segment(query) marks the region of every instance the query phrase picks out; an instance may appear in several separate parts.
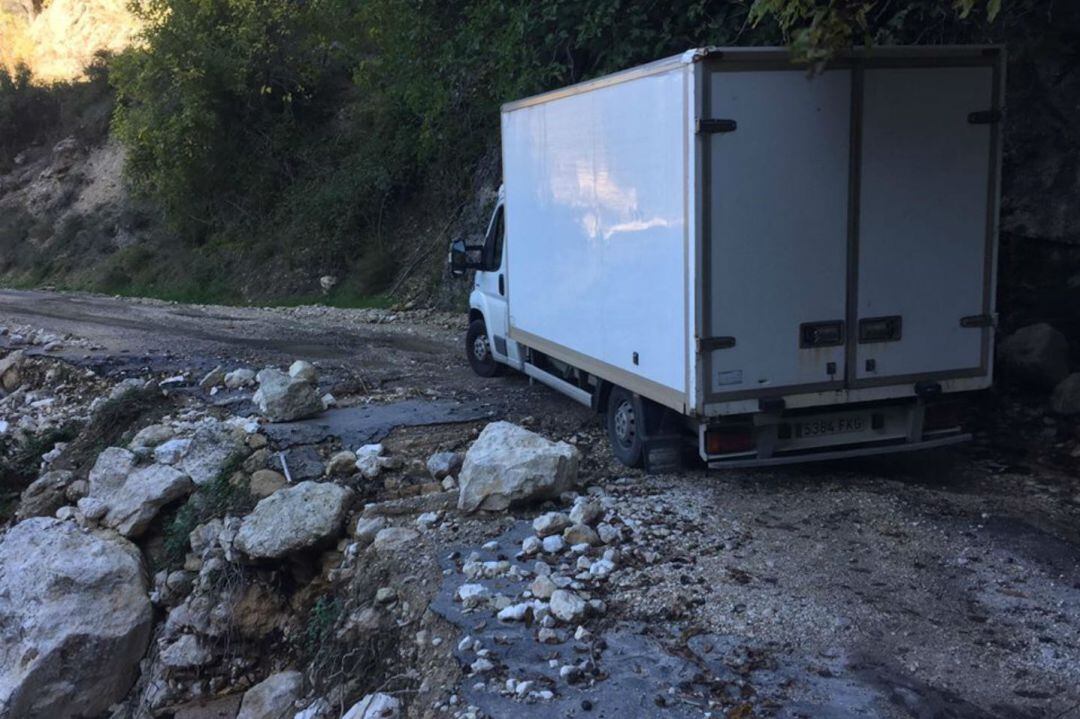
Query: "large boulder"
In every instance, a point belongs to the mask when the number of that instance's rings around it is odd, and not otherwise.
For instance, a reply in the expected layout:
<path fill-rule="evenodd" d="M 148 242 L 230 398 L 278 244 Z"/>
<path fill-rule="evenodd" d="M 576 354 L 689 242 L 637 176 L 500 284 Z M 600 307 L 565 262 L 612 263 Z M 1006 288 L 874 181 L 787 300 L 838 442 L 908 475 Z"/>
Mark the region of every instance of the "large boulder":
<path fill-rule="evenodd" d="M 105 526 L 114 528 L 125 536 L 134 537 L 141 535 L 164 506 L 187 495 L 194 489 L 194 485 L 187 475 L 173 467 L 157 464 L 135 469 L 135 456 L 127 450 L 120 448 L 108 448 L 100 454 L 89 474 L 89 488 L 88 497 L 104 505 L 105 513 L 102 522 Z"/>
<path fill-rule="evenodd" d="M 58 470 L 45 473 L 22 492 L 16 516 L 20 520 L 31 517 L 44 516 L 51 516 L 61 507 L 68 503 L 66 492 L 68 487 L 74 479 L 73 473 L 65 470 Z"/>
<path fill-rule="evenodd" d="M 1000 342 L 998 355 L 1002 369 L 1020 381 L 1047 389 L 1052 389 L 1067 377 L 1069 370 L 1069 345 L 1065 336 L 1047 323 L 1038 323 L 1021 328 Z"/>
<path fill-rule="evenodd" d="M 470 513 L 478 509 L 503 510 L 514 504 L 556 497 L 572 488 L 576 482 L 579 458 L 578 450 L 565 442 L 555 443 L 537 434 L 508 422 L 501 421 L 488 424 L 466 454 L 459 478 L 460 486 L 458 508 Z"/>
<path fill-rule="evenodd" d="M 311 547 L 339 533 L 352 496 L 351 490 L 333 483 L 320 483 L 308 481 L 278 491 L 260 501 L 252 513 L 245 517 L 236 538 L 236 547 L 252 558 L 276 558 Z"/>
<path fill-rule="evenodd" d="M 99 716 L 128 692 L 136 676 L 138 664 L 149 644 L 152 622 L 152 609 L 140 554 L 134 545 L 111 532 L 87 532 L 74 523 L 50 518 L 30 518 L 12 527 L 0 541 L 0 716 L 38 719 Z"/>
<path fill-rule="evenodd" d="M 303 675 L 297 671 L 287 671 L 272 675 L 245 692 L 237 719 L 291 719 L 296 713 L 295 703 L 300 697 L 303 685 Z"/>
<path fill-rule="evenodd" d="M 322 412 L 324 407 L 316 386 L 302 377 L 293 377 L 276 369 L 268 368 L 259 372 L 257 376 L 259 388 L 252 398 L 260 412 L 272 422 L 286 422 L 313 416 Z"/>
<path fill-rule="evenodd" d="M 1050 400 L 1051 408 L 1055 413 L 1068 416 L 1080 414 L 1080 373 L 1073 373 L 1055 387 Z"/>

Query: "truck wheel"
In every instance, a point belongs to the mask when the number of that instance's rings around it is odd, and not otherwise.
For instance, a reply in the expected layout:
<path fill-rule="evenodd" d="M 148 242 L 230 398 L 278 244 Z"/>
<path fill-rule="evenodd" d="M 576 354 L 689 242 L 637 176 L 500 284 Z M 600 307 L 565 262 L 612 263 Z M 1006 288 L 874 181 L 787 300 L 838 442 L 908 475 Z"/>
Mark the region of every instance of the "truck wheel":
<path fill-rule="evenodd" d="M 490 339 L 487 334 L 486 325 L 483 319 L 475 319 L 470 323 L 466 337 L 466 352 L 470 365 L 475 373 L 481 377 L 490 378 L 501 374 L 503 366 L 497 362 L 491 353 Z"/>
<path fill-rule="evenodd" d="M 607 409 L 607 429 L 609 438 L 615 457 L 626 466 L 637 467 L 641 465 L 643 457 L 643 441 L 642 437 L 643 423 L 642 403 L 631 393 L 621 387 L 613 387 L 608 398 Z"/>

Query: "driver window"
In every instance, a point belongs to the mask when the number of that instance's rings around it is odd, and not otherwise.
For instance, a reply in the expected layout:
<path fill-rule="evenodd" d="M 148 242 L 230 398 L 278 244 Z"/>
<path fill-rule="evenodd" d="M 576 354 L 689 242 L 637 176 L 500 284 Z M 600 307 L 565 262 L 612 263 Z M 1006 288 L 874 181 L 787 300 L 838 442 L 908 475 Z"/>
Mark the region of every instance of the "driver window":
<path fill-rule="evenodd" d="M 496 270 L 501 266 L 504 241 L 504 207 L 500 206 L 494 219 L 492 224 L 490 233 L 485 244 L 485 251 L 486 259 L 485 266 L 490 271 Z"/>

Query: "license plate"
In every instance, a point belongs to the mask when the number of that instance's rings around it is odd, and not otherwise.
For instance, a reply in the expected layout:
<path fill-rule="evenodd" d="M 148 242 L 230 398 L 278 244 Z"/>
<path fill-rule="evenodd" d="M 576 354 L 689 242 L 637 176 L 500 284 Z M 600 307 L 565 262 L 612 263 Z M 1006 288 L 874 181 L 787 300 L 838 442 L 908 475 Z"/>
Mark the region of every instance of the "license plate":
<path fill-rule="evenodd" d="M 836 417 L 822 418 L 793 423 L 793 438 L 798 439 L 811 438 L 815 437 L 864 432 L 869 426 L 869 417 L 862 415 L 852 415 Z"/>

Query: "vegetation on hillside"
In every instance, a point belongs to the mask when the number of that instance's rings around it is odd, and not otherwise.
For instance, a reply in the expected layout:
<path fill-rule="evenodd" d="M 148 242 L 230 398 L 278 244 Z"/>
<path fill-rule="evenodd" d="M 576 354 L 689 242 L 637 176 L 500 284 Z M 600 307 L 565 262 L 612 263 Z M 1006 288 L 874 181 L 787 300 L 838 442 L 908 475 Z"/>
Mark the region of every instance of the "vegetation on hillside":
<path fill-rule="evenodd" d="M 131 5 L 144 29 L 141 41 L 112 60 L 110 72 L 118 100 L 112 129 L 128 150 L 128 175 L 135 189 L 163 209 L 177 241 L 167 248 L 169 263 L 153 261 L 166 250 L 129 247 L 110 260 L 109 289 L 173 293 L 179 283 L 195 286 L 205 299 L 238 299 L 315 293 L 319 274 L 343 277 L 336 299 L 370 296 L 386 291 L 403 268 L 409 234 L 444 225 L 450 212 L 475 192 L 477 169 L 497 149 L 498 107 L 502 102 L 645 62 L 695 46 L 787 43 L 802 57 L 819 63 L 841 48 L 861 43 L 984 41 L 1011 33 L 1048 0 L 983 0 L 877 2 L 867 0 L 468 0 L 452 3 L 405 0 L 136 0 Z M 4 116 L 5 97 L 30 98 L 24 77 L 5 84 L 0 76 L 0 132 L 18 121 Z M 418 220 L 406 226 L 399 219 L 410 211 Z"/>

